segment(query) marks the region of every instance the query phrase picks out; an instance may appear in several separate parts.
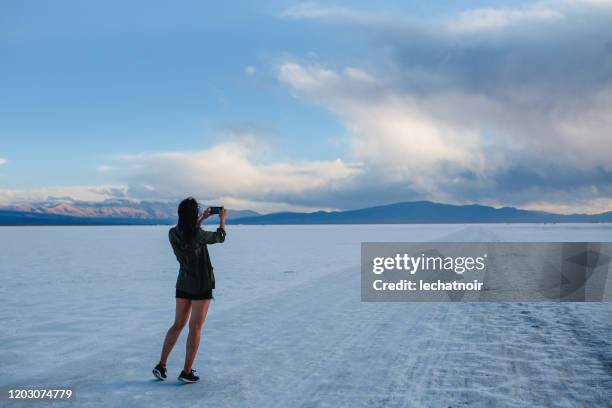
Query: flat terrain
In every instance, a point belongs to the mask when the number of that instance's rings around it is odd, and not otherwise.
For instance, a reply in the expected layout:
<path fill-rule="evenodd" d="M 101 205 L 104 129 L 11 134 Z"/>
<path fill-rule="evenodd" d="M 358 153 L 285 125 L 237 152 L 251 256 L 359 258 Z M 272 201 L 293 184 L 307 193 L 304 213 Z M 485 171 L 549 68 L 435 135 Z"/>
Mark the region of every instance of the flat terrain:
<path fill-rule="evenodd" d="M 167 241 L 167 227 L 0 227 L 0 316 L 3 328 L 0 332 L 0 387 L 74 387 L 79 406 L 174 407 L 178 406 L 269 407 L 463 407 L 534 407 L 609 407 L 612 400 L 612 303 L 589 304 L 515 303 L 360 303 L 359 242 L 364 241 L 612 241 L 612 225 L 494 225 L 229 226 L 227 243 L 210 247 L 219 286 L 203 331 L 203 341 L 195 367 L 203 378 L 198 385 L 181 385 L 174 380 L 183 365 L 185 330 L 169 361 L 169 382 L 155 381 L 150 372 L 159 357 L 162 339 L 174 315 L 173 287 L 178 267 Z"/>

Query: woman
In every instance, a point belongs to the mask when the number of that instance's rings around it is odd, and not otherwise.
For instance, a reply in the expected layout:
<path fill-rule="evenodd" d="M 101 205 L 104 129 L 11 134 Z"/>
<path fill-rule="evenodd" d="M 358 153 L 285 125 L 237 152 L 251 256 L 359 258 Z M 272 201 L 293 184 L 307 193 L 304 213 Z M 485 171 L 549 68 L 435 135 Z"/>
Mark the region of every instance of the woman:
<path fill-rule="evenodd" d="M 176 311 L 174 323 L 167 332 L 163 346 L 160 361 L 153 370 L 154 376 L 161 380 L 166 380 L 166 365 L 168 357 L 177 341 L 180 334 L 189 319 L 189 331 L 186 348 L 186 355 L 183 369 L 177 380 L 187 383 L 196 383 L 199 379 L 192 367 L 200 342 L 200 333 L 206 317 L 215 284 L 213 269 L 207 248 L 207 244 L 222 243 L 226 239 L 225 226 L 226 210 L 222 208 L 219 213 L 220 225 L 215 232 L 205 231 L 200 228 L 201 223 L 211 215 L 211 209 L 207 208 L 198 218 L 199 207 L 197 202 L 194 198 L 190 197 L 181 202 L 178 208 L 178 224 L 169 230 L 169 239 L 180 266 L 176 287 Z"/>

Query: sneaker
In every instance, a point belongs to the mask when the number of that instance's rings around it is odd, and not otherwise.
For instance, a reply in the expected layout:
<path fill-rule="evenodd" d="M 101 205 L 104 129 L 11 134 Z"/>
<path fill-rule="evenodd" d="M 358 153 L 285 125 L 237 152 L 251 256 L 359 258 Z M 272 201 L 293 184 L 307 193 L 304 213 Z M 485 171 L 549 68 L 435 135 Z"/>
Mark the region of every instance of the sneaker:
<path fill-rule="evenodd" d="M 167 368 L 161 365 L 162 364 L 157 364 L 153 370 L 152 371 L 153 375 L 158 379 L 162 381 L 166 380 L 167 376 L 166 375 Z"/>
<path fill-rule="evenodd" d="M 181 371 L 180 376 L 179 374 L 178 380 L 185 383 L 195 383 L 199 381 L 199 377 L 195 375 L 196 371 L 191 369 L 190 373 L 185 373 L 185 371 Z"/>

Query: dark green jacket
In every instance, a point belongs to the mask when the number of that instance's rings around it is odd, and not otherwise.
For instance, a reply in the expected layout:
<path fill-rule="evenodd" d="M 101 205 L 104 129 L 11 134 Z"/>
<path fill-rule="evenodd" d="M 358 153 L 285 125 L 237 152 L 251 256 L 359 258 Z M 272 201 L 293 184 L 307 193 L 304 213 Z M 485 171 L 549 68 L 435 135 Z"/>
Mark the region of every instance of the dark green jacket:
<path fill-rule="evenodd" d="M 224 230 L 219 227 L 216 232 L 206 231 L 198 228 L 195 236 L 192 241 L 188 242 L 185 241 L 181 230 L 176 226 L 169 230 L 169 239 L 180 266 L 179 272 L 176 285 L 176 289 L 193 294 L 201 294 L 215 288 L 215 280 L 212 266 L 207 248 L 207 244 L 221 243 L 224 242 L 226 234 Z"/>

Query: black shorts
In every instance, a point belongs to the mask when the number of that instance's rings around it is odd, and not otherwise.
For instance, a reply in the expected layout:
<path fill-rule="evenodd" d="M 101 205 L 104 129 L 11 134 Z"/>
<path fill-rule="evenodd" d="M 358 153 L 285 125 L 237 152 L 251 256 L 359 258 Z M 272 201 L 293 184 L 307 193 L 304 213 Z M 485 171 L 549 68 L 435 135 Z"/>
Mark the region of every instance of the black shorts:
<path fill-rule="evenodd" d="M 208 291 L 196 294 L 189 293 L 176 289 L 176 298 L 180 298 L 192 300 L 200 300 L 213 299 L 212 289 Z"/>

